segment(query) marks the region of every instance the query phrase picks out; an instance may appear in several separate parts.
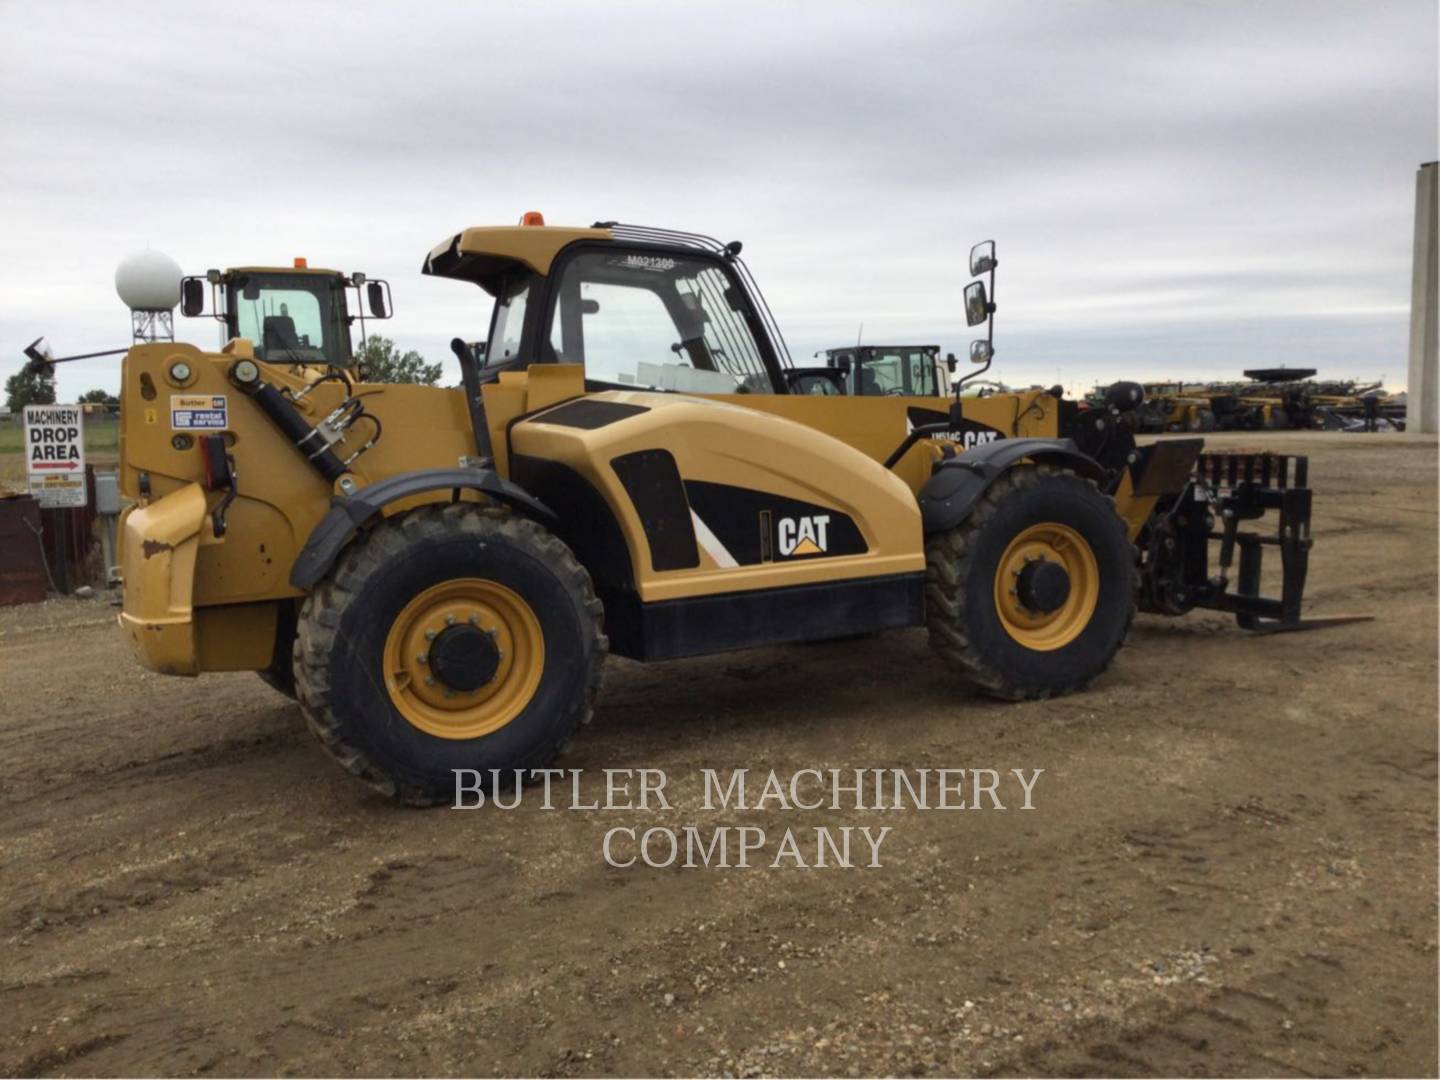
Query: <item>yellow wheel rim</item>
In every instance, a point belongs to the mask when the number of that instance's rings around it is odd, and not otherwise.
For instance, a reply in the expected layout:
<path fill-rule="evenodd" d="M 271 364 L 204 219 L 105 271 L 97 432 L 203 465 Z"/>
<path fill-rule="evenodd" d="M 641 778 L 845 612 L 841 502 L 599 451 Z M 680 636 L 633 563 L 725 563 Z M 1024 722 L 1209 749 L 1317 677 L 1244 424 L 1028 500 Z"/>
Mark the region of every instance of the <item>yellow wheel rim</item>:
<path fill-rule="evenodd" d="M 493 580 L 460 577 L 432 587 L 413 598 L 394 620 L 385 640 L 383 654 L 385 687 L 394 706 L 411 725 L 433 736 L 450 739 L 471 739 L 492 733 L 514 720 L 532 699 L 544 670 L 544 641 L 539 622 L 529 605 L 516 593 Z M 451 682 L 473 682 L 477 679 L 460 680 L 441 663 L 446 655 L 459 655 L 465 650 L 483 652 L 487 667 L 493 663 L 493 674 L 480 685 L 457 687 L 446 682 L 446 670 Z"/>
<path fill-rule="evenodd" d="M 1029 527 L 1014 537 L 1004 551 L 997 568 L 994 585 L 994 601 L 1002 625 L 1011 638 L 1026 648 L 1038 651 L 1052 651 L 1063 647 L 1078 637 L 1091 620 L 1099 600 L 1100 580 L 1096 558 L 1087 541 L 1075 530 L 1063 524 L 1046 522 Z M 1069 578 L 1069 593 L 1054 610 L 1044 611 L 1027 606 L 1021 575 L 1037 560 L 1060 564 Z"/>

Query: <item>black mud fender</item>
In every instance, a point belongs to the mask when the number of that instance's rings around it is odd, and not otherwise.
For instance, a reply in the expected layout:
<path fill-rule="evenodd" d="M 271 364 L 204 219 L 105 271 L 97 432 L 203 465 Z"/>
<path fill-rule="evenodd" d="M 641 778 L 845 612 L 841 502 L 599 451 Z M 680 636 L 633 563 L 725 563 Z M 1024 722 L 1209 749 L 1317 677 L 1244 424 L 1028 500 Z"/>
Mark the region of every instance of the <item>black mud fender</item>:
<path fill-rule="evenodd" d="M 918 495 L 924 531 L 927 535 L 952 528 L 964 521 L 989 486 L 1010 467 L 1022 459 L 1061 465 L 1101 484 L 1105 479 L 1105 471 L 1099 463 L 1079 450 L 1072 439 L 1019 438 L 998 440 L 980 444 L 954 457 L 941 461 Z"/>
<path fill-rule="evenodd" d="M 358 490 L 354 495 L 336 499 L 326 516 L 315 528 L 295 561 L 290 574 L 290 584 L 297 588 L 309 590 L 326 575 L 343 549 L 366 522 L 380 514 L 386 505 L 419 494 L 445 489 L 479 491 L 546 525 L 553 525 L 557 519 L 552 511 L 522 488 L 489 469 L 457 468 L 412 471 L 395 475 Z"/>

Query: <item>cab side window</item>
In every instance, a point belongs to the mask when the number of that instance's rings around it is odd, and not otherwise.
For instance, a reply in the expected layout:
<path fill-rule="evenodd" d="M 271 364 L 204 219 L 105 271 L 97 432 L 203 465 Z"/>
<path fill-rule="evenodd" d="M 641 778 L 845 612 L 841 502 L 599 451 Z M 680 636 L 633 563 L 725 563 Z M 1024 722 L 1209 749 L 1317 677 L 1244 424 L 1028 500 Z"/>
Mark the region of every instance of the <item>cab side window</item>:
<path fill-rule="evenodd" d="M 703 259 L 617 250 L 579 253 L 566 264 L 557 283 L 557 298 L 545 340 L 555 361 L 584 364 L 588 380 L 616 386 L 698 393 L 768 393 L 774 390 L 759 347 L 743 315 L 745 299 L 722 268 Z"/>

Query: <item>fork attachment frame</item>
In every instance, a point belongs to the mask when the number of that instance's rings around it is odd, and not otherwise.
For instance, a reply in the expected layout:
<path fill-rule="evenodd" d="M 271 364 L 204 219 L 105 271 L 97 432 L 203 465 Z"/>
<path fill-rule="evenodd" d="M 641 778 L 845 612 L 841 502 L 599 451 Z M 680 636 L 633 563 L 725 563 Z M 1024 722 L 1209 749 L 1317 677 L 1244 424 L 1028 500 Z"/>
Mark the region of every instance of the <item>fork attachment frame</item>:
<path fill-rule="evenodd" d="M 1301 617 L 1310 550 L 1312 493 L 1308 485 L 1308 457 L 1264 452 L 1208 452 L 1197 456 L 1191 484 L 1167 507 L 1160 507 L 1142 539 L 1142 606 L 1147 610 L 1176 615 L 1197 607 L 1234 613 L 1239 627 L 1256 632 L 1290 631 L 1364 620 L 1372 616 Z M 1262 572 L 1265 547 L 1278 547 L 1281 561 L 1281 596 L 1262 595 Z M 1242 529 L 1242 523 L 1261 520 L 1271 510 L 1279 515 L 1273 532 Z M 1219 541 L 1217 574 L 1210 573 L 1210 542 Z"/>

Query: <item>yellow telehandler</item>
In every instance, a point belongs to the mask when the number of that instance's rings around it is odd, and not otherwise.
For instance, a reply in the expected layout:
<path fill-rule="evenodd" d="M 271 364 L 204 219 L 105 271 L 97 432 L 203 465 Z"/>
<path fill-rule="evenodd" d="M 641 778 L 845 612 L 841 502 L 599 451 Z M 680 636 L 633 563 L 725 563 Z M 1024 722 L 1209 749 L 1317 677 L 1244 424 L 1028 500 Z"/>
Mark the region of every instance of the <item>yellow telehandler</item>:
<path fill-rule="evenodd" d="M 233 336 L 215 353 L 172 342 L 135 345 L 122 366 L 121 488 L 135 503 L 123 520 L 124 630 L 141 664 L 172 675 L 253 669 L 294 694 L 319 741 L 350 772 L 401 801 L 423 805 L 451 797 L 454 769 L 477 769 L 497 783 L 549 763 L 593 709 L 607 652 L 649 661 L 919 626 L 958 680 L 1005 699 L 1041 698 L 1081 688 L 1107 668 L 1139 608 L 1176 615 L 1198 606 L 1232 612 L 1249 629 L 1298 629 L 1310 536 L 1304 461 L 1273 455 L 1204 455 L 1199 438 L 1138 446 L 1125 419 L 1144 398 L 1135 384 L 1113 386 L 1100 407 L 1064 400 L 1057 389 L 987 395 L 853 396 L 795 393 L 784 338 L 733 242 L 639 226 L 550 227 L 532 213 L 516 226 L 465 228 L 427 254 L 421 272 L 467 285 L 492 310 L 485 347 L 453 342 L 464 383 L 455 389 L 357 382 L 342 350 L 293 339 L 295 281 L 211 280 L 252 315 L 226 323 Z M 964 302 L 968 324 L 988 328 L 969 353 L 979 376 L 993 358 L 995 245 L 974 248 Z M 1278 545 L 1284 563 L 1281 596 L 1259 594 L 1262 546 Z M 1239 524 L 1278 511 L 1273 537 L 1240 530 Z"/>

